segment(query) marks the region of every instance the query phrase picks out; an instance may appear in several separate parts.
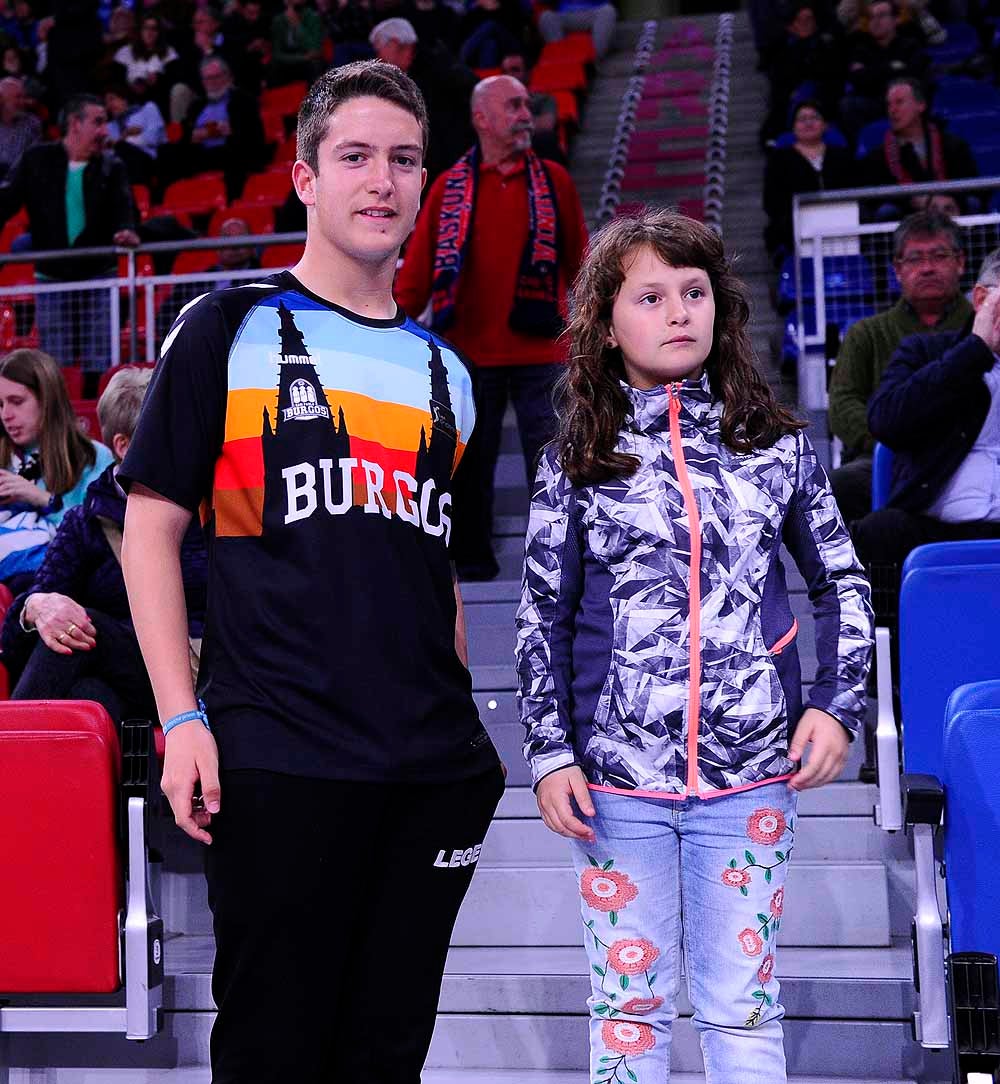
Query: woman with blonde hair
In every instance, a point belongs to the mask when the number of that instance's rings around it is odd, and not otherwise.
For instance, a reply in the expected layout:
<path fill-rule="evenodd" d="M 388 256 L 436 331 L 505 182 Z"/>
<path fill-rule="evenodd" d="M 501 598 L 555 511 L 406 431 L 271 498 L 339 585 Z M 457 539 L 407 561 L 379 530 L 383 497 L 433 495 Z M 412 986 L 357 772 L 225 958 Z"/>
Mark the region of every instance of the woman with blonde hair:
<path fill-rule="evenodd" d="M 112 454 L 105 446 L 86 437 L 80 429 L 59 368 L 53 358 L 40 350 L 18 349 L 0 359 L 0 557 L 0 581 L 7 583 L 15 593 L 29 582 L 67 509 L 82 502 L 88 485 L 112 462 Z"/>

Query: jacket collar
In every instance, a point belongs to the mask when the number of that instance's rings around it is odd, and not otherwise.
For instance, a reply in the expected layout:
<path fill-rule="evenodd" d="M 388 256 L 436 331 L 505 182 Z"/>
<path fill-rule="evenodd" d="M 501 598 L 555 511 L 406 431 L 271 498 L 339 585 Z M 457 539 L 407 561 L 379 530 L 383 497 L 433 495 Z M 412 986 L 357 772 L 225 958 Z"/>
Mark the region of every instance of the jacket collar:
<path fill-rule="evenodd" d="M 705 425 L 713 411 L 715 400 L 707 372 L 703 371 L 699 379 L 690 379 L 666 385 L 661 385 L 649 390 L 640 390 L 621 380 L 621 385 L 632 406 L 632 418 L 635 428 L 641 432 L 667 428 L 669 424 L 669 411 L 672 394 L 677 396 L 681 408 L 680 419 L 698 425 Z"/>

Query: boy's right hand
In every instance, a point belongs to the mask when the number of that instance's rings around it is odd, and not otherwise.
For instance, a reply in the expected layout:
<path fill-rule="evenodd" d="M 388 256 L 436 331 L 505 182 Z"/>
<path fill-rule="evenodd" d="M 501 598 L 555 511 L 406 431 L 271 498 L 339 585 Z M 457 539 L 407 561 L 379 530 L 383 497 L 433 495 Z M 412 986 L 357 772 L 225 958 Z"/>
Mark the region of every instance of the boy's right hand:
<path fill-rule="evenodd" d="M 211 844 L 213 838 L 205 829 L 210 825 L 212 814 L 219 812 L 221 795 L 218 766 L 218 751 L 214 737 L 200 721 L 180 724 L 167 735 L 161 789 L 170 803 L 177 826 L 194 839 L 205 844 Z M 195 798 L 195 789 L 200 780 L 200 798 Z"/>
<path fill-rule="evenodd" d="M 596 811 L 591 800 L 585 776 L 578 766 L 573 765 L 545 776 L 537 786 L 536 797 L 539 809 L 544 822 L 549 829 L 568 838 L 593 842 L 595 838 L 594 831 L 574 814 L 573 801 L 583 816 L 594 817 Z"/>

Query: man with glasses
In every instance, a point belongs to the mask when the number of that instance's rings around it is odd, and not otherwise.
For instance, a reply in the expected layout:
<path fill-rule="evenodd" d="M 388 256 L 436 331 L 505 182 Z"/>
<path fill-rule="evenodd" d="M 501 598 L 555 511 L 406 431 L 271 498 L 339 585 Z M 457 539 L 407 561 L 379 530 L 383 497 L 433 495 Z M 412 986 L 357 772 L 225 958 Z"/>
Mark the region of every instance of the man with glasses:
<path fill-rule="evenodd" d="M 959 229 L 951 219 L 933 210 L 910 215 L 898 227 L 893 238 L 893 265 L 903 296 L 886 312 L 857 322 L 847 331 L 836 361 L 829 392 L 829 421 L 832 432 L 844 443 L 843 466 L 832 472 L 831 483 L 842 514 L 848 525 L 866 515 L 871 510 L 871 480 L 874 439 L 868 428 L 868 404 L 898 346 L 906 336 L 962 330 L 972 315 L 972 307 L 959 291 L 965 264 Z"/>
<path fill-rule="evenodd" d="M 1000 364 L 1000 249 L 993 250 L 984 261 L 972 293 L 973 314 L 960 330 L 906 338 L 895 352 L 869 405 L 868 418 L 874 436 L 894 451 L 893 478 L 887 506 L 869 514 L 854 524 L 851 532 L 859 555 L 866 565 L 901 568 L 908 553 L 919 545 L 935 542 L 1000 537 Z"/>

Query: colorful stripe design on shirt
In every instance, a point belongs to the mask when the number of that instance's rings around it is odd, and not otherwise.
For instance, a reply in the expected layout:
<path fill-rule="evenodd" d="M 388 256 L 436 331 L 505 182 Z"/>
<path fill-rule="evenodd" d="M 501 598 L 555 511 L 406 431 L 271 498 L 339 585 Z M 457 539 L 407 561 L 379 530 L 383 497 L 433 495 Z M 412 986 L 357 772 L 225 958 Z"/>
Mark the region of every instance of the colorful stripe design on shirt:
<path fill-rule="evenodd" d="M 317 514 L 340 515 L 358 506 L 368 513 L 400 518 L 434 535 L 450 536 L 450 479 L 461 458 L 473 420 L 471 379 L 463 363 L 447 345 L 411 321 L 392 326 L 360 324 L 300 294 L 286 291 L 264 298 L 248 314 L 235 339 L 229 358 L 229 380 L 224 444 L 215 472 L 213 499 L 217 537 L 255 537 L 264 534 L 264 523 L 280 527 Z"/>

